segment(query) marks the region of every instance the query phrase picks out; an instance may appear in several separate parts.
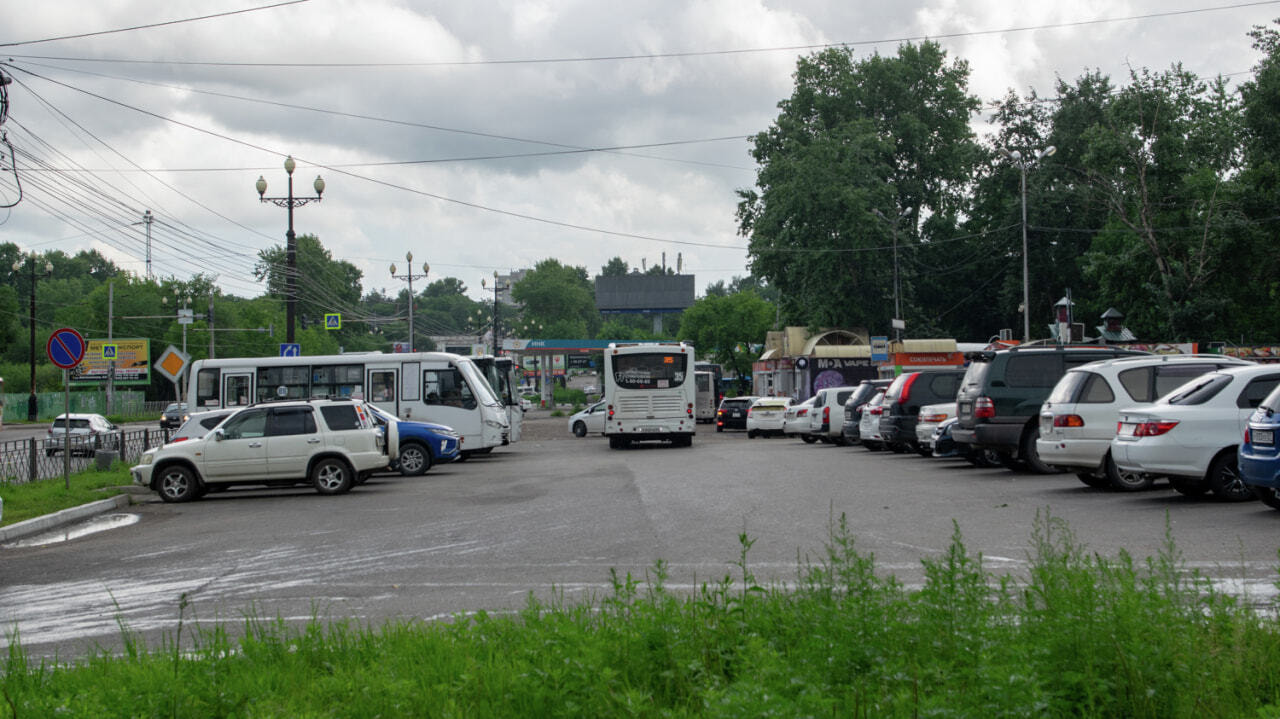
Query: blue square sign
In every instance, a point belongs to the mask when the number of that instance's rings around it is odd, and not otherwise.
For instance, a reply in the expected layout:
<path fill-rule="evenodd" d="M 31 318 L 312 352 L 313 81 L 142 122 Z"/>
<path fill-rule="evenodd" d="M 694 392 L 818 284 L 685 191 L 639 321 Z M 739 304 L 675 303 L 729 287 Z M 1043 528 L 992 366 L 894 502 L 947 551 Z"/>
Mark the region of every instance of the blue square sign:
<path fill-rule="evenodd" d="M 296 357 L 301 356 L 300 343 L 282 343 L 279 345 L 281 357 Z"/>

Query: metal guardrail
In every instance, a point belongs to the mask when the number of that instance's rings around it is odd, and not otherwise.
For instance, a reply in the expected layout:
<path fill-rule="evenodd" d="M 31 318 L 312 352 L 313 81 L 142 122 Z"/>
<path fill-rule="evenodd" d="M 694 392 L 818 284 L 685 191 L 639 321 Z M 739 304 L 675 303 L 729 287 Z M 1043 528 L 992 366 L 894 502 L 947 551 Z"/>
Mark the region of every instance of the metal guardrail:
<path fill-rule="evenodd" d="M 11 484 L 23 483 L 62 476 L 64 467 L 63 436 L 52 439 L 47 437 L 0 442 L 0 482 Z M 145 428 L 91 436 L 70 436 L 70 467 L 73 472 L 84 471 L 94 461 L 99 452 L 117 452 L 118 458 L 128 463 L 135 462 L 146 449 L 162 445 L 168 440 L 172 430 Z"/>

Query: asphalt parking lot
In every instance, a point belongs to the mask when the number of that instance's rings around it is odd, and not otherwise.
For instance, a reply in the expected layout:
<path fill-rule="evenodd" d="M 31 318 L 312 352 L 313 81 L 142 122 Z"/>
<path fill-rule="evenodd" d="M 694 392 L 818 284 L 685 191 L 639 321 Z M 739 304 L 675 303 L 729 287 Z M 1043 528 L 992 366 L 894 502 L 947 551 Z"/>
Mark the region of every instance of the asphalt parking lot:
<path fill-rule="evenodd" d="M 152 642 L 176 627 L 180 614 L 188 624 L 219 619 L 238 624 L 245 614 L 300 622 L 317 616 L 377 623 L 391 619 L 438 619 L 476 610 L 518 610 L 531 593 L 582 601 L 608 593 L 610 569 L 643 577 L 658 559 L 669 563 L 669 587 L 686 589 L 736 573 L 742 532 L 754 540 L 748 563 L 763 579 L 784 582 L 794 578 L 798 561 L 821 556 L 830 520 L 845 514 L 860 551 L 874 553 L 879 567 L 910 584 L 921 580 L 920 559 L 942 556 L 958 527 L 971 553 L 981 553 L 988 570 L 1016 574 L 1025 568 L 1037 515 L 1060 517 L 1090 550 L 1109 556 L 1123 548 L 1140 558 L 1159 552 L 1168 528 L 1187 562 L 1239 592 L 1246 587 L 1266 598 L 1276 575 L 1279 513 L 1259 503 L 1233 504 L 1184 497 L 1164 488 L 1133 495 L 1088 489 L 1071 475 L 1042 476 L 971 467 L 965 463 L 779 439 L 748 440 L 742 432 L 717 433 L 705 425 L 689 450 L 658 446 L 612 451 L 601 437 L 573 439 L 563 419 L 531 414 L 522 443 L 464 463 L 435 467 L 424 478 L 377 477 L 343 497 L 323 497 L 309 490 L 232 490 L 186 505 L 147 503 L 129 508 L 135 523 L 52 545 L 0 547 L 0 621 L 37 655 L 79 653 L 97 644 L 117 647 L 120 621 Z"/>

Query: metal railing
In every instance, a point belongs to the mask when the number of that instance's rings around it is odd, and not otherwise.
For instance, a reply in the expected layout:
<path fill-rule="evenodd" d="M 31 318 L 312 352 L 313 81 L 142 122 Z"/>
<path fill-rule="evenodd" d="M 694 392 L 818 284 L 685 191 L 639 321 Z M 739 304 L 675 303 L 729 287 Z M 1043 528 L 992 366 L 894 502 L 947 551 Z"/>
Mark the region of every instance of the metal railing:
<path fill-rule="evenodd" d="M 64 438 L 59 436 L 0 442 L 0 482 L 14 484 L 62 476 L 64 468 Z M 110 452 L 126 463 L 135 463 L 145 450 L 166 443 L 172 430 L 144 428 L 92 435 L 70 435 L 70 464 L 71 472 L 79 472 L 87 469 L 100 453 Z"/>

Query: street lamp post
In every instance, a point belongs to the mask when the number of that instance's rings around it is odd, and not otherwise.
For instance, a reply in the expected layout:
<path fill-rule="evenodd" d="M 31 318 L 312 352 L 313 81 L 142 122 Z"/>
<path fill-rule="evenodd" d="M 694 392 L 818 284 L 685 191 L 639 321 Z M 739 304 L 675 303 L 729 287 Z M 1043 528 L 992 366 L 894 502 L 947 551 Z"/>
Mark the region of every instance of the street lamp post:
<path fill-rule="evenodd" d="M 1001 148 L 998 152 L 1019 167 L 1021 176 L 1021 218 L 1022 234 L 1023 294 L 1024 343 L 1030 341 L 1029 301 L 1028 237 L 1027 232 L 1026 183 L 1027 166 L 1033 160 L 1029 158 L 1024 160 L 1020 151 L 1016 150 L 1011 151 Z M 1054 154 L 1057 150 L 1053 145 L 1035 152 L 1034 161 L 1039 161 Z"/>
<path fill-rule="evenodd" d="M 408 281 L 409 300 L 408 315 L 409 326 L 408 330 L 409 342 L 409 352 L 414 352 L 414 322 L 413 317 L 415 296 L 413 290 L 413 280 L 427 278 L 429 271 L 429 264 L 424 262 L 422 266 L 422 274 L 414 275 L 412 264 L 413 257 L 411 252 L 407 252 L 405 258 L 409 266 L 405 275 L 397 275 L 395 263 L 390 266 L 390 275 L 396 279 L 404 279 Z"/>
<path fill-rule="evenodd" d="M 498 356 L 500 352 L 499 299 L 499 292 L 510 288 L 510 284 L 503 284 L 499 282 L 499 275 L 496 269 L 493 273 L 494 304 L 493 309 L 493 352 L 494 356 Z M 482 288 L 486 286 L 486 281 L 482 277 Z"/>
<path fill-rule="evenodd" d="M 30 393 L 28 403 L 28 421 L 36 422 L 38 411 L 38 401 L 36 391 L 36 286 L 38 277 L 50 277 L 53 269 L 51 262 L 45 261 L 42 274 L 37 274 L 37 259 L 34 253 L 29 253 L 25 259 L 16 260 L 11 267 L 15 273 L 21 270 L 24 261 L 30 265 L 30 302 L 29 306 L 30 366 Z"/>
<path fill-rule="evenodd" d="M 296 164 L 292 157 L 288 156 L 284 164 L 288 177 L 288 193 L 286 197 L 265 197 L 267 183 L 262 175 L 255 184 L 261 202 L 270 202 L 278 206 L 288 208 L 288 227 L 286 235 L 286 288 L 287 302 L 286 325 L 286 342 L 293 344 L 296 337 L 294 333 L 296 309 L 296 242 L 293 219 L 293 209 L 314 201 L 319 202 L 326 185 L 319 175 L 312 184 L 317 196 L 311 197 L 295 197 L 293 193 L 292 177 Z"/>

